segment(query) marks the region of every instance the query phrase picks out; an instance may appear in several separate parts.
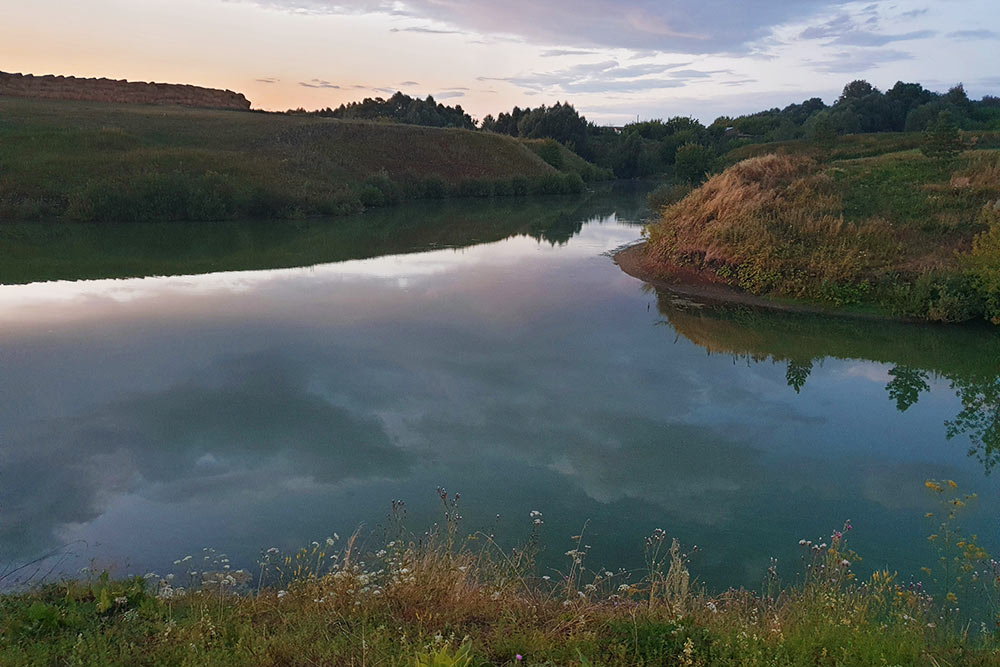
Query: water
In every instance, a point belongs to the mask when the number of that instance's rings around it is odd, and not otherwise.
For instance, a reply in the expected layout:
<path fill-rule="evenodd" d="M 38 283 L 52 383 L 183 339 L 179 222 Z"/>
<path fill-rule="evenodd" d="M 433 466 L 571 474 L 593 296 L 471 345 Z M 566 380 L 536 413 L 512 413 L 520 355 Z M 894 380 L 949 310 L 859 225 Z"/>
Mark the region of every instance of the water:
<path fill-rule="evenodd" d="M 658 527 L 698 550 L 691 569 L 711 587 L 759 586 L 771 555 L 789 580 L 801 569 L 799 540 L 822 538 L 851 518 L 853 546 L 866 558 L 861 568 L 891 567 L 909 575 L 932 560 L 925 512 L 937 509 L 924 480 L 948 478 L 979 496 L 962 521 L 996 552 L 998 483 L 989 473 L 998 443 L 1000 336 L 988 326 L 951 328 L 852 321 L 700 306 L 651 289 L 617 269 L 608 252 L 639 238 L 644 212 L 641 190 L 597 194 L 590 198 L 407 206 L 356 219 L 265 224 L 62 227 L 7 226 L 0 234 L 5 259 L 0 275 L 0 343 L 0 563 L 19 564 L 52 552 L 40 572 L 72 572 L 89 563 L 121 573 L 173 572 L 172 561 L 211 546 L 230 555 L 234 567 L 251 566 L 263 548 L 293 549 L 315 539 L 384 525 L 393 498 L 407 501 L 407 526 L 420 532 L 442 516 L 437 487 L 462 494 L 463 533 L 486 530 L 509 546 L 528 534 L 532 509 L 544 513 L 542 568 L 564 568 L 572 537 L 583 529 L 591 566 L 634 567 L 642 563 L 642 538 Z"/>

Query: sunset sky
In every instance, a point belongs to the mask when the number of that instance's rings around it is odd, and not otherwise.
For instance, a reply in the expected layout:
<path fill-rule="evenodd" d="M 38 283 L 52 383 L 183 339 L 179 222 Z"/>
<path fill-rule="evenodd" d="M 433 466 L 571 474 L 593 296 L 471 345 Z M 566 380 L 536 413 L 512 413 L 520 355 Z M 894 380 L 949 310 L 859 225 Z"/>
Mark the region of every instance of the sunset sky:
<path fill-rule="evenodd" d="M 595 123 L 618 123 L 631 119 L 692 115 L 703 120 L 797 102 L 816 95 L 831 103 L 846 82 L 861 77 L 884 89 L 898 80 L 919 82 L 939 92 L 962 81 L 971 97 L 1000 93 L 1000 2 L 996 0 L 895 0 L 864 2 L 824 0 L 396 0 L 180 0 L 6 0 L 0 27 L 0 71 L 93 76 L 194 84 L 243 91 L 258 109 L 321 108 L 369 96 L 388 96 L 395 91 L 461 105 L 475 117 L 523 106 L 569 101 Z"/>

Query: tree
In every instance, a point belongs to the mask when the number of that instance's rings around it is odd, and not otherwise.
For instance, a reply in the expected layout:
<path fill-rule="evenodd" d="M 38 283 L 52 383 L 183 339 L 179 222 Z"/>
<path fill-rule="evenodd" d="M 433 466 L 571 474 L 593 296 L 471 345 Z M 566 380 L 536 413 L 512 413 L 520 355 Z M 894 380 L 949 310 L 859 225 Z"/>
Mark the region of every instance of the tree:
<path fill-rule="evenodd" d="M 948 90 L 944 96 L 946 100 L 958 109 L 967 112 L 971 110 L 972 106 L 972 102 L 968 97 L 963 84 L 959 83 Z"/>
<path fill-rule="evenodd" d="M 631 132 L 626 136 L 624 141 L 615 153 L 613 170 L 616 176 L 620 178 L 634 178 L 640 176 L 640 163 L 642 151 L 642 138 L 638 132 Z"/>
<path fill-rule="evenodd" d="M 963 147 L 960 135 L 952 114 L 948 111 L 941 111 L 932 127 L 926 132 L 920 148 L 922 153 L 930 158 L 949 159 L 955 156 Z"/>
<path fill-rule="evenodd" d="M 838 99 L 838 104 L 844 102 L 857 99 L 860 99 L 878 91 L 872 84 L 864 80 L 855 80 L 845 85 L 841 95 Z"/>
<path fill-rule="evenodd" d="M 712 167 L 714 160 L 714 155 L 711 149 L 694 143 L 689 143 L 678 148 L 675 157 L 675 175 L 682 180 L 694 183 L 701 182 Z"/>

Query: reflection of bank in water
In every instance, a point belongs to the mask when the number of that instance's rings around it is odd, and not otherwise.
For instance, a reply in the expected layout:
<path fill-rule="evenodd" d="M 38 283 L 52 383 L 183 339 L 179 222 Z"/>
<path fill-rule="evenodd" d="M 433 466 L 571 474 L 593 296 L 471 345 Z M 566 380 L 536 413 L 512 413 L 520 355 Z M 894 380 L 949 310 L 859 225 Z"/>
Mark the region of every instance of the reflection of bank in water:
<path fill-rule="evenodd" d="M 967 433 L 972 444 L 969 454 L 976 456 L 988 471 L 1000 460 L 1000 337 L 993 326 L 976 324 L 949 326 L 847 318 L 816 314 L 783 312 L 745 306 L 701 303 L 661 289 L 656 290 L 659 310 L 677 333 L 712 353 L 734 355 L 749 362 L 786 362 L 786 381 L 797 393 L 804 386 L 815 363 L 827 358 L 866 360 L 891 365 L 886 391 L 900 411 L 905 411 L 930 389 L 929 379 L 943 378 L 948 380 L 962 404 L 962 410 L 945 424 L 948 439 Z"/>

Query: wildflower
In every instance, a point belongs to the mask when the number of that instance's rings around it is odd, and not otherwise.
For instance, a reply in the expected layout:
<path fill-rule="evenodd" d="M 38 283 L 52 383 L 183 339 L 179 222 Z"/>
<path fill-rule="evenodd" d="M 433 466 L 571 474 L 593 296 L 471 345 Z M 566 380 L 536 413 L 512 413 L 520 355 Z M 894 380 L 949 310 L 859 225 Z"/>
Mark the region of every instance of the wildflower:
<path fill-rule="evenodd" d="M 538 518 L 542 517 L 542 513 L 536 510 L 532 510 L 529 515 L 530 518 Z"/>
<path fill-rule="evenodd" d="M 844 567 L 849 567 L 851 564 L 849 560 L 843 559 L 840 564 Z"/>
<path fill-rule="evenodd" d="M 804 546 L 808 544 L 807 540 L 803 539 L 800 539 L 799 541 L 799 545 L 802 546 Z"/>
<path fill-rule="evenodd" d="M 127 597 L 121 596 L 115 598 L 115 604 L 118 605 L 122 605 L 127 603 Z"/>
<path fill-rule="evenodd" d="M 716 606 L 714 602 L 710 601 L 706 603 L 706 607 L 714 614 L 718 612 L 717 606 Z"/>
<path fill-rule="evenodd" d="M 521 662 L 523 660 L 523 656 L 520 654 L 516 654 L 515 658 L 517 662 Z"/>
<path fill-rule="evenodd" d="M 277 594 L 277 598 L 280 599 L 284 597 L 288 594 L 286 590 L 279 590 Z"/>

